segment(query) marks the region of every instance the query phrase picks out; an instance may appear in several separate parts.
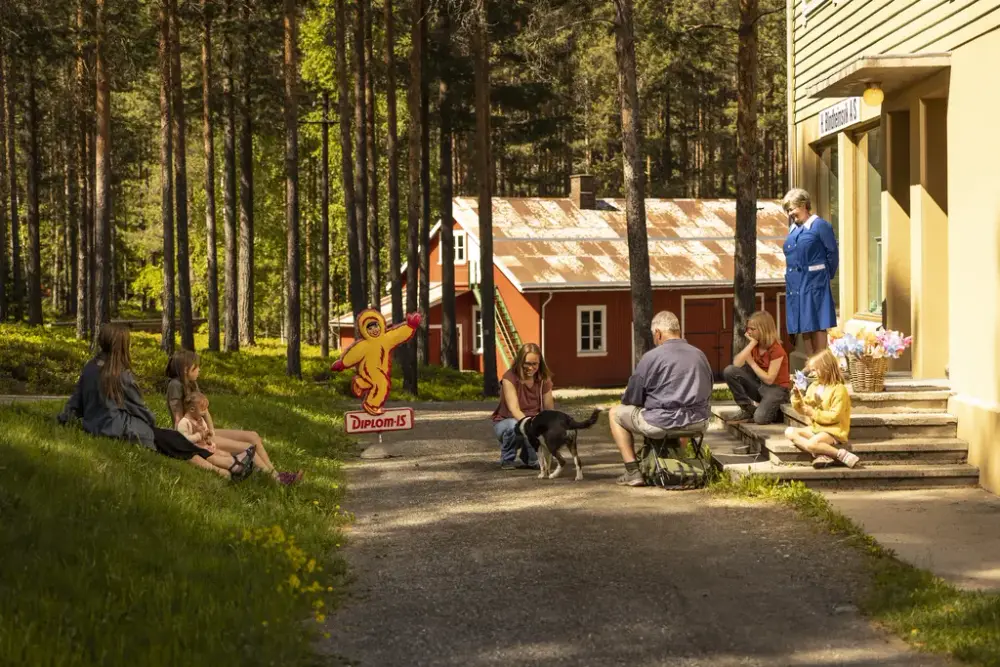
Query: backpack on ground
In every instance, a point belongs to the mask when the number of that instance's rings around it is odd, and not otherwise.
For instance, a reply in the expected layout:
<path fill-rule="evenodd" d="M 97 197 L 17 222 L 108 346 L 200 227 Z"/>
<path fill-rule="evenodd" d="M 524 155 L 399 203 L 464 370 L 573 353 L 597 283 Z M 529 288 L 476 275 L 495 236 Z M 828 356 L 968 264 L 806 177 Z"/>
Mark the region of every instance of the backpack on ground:
<path fill-rule="evenodd" d="M 645 438 L 642 443 L 637 445 L 636 452 L 639 468 L 647 485 L 658 486 L 670 490 L 696 489 L 704 487 L 711 477 L 713 470 L 710 457 L 705 455 L 702 440 L 704 433 L 698 432 L 679 432 L 661 440 Z M 690 445 L 681 448 L 680 437 L 690 438 Z"/>

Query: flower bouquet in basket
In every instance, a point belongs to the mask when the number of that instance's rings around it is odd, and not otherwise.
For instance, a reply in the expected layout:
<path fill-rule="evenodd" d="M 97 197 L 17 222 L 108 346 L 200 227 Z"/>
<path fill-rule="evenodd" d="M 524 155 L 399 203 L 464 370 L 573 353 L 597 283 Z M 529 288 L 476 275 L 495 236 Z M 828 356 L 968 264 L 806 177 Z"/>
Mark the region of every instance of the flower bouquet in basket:
<path fill-rule="evenodd" d="M 855 392 L 880 392 L 884 390 L 884 380 L 888 365 L 888 359 L 898 359 L 912 343 L 912 336 L 904 336 L 902 332 L 880 329 L 864 332 L 859 336 L 848 334 L 841 334 L 838 330 L 830 334 L 831 341 L 829 346 L 832 353 L 847 364 L 852 386 Z"/>

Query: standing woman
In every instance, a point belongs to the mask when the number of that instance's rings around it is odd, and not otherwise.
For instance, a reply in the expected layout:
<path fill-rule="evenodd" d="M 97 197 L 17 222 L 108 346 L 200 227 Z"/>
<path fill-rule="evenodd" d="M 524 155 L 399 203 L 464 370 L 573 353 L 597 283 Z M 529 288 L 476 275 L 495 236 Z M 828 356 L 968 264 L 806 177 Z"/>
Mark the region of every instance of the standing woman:
<path fill-rule="evenodd" d="M 521 419 L 538 415 L 541 411 L 554 408 L 553 385 L 550 371 L 545 363 L 538 345 L 534 343 L 525 343 L 519 349 L 512 367 L 501 378 L 501 400 L 492 417 L 495 434 L 501 445 L 501 468 L 515 470 L 517 449 L 521 445 L 520 457 L 523 465 L 530 468 L 538 468 L 537 454 L 519 435 L 516 428 Z"/>
<path fill-rule="evenodd" d="M 815 354 L 827 348 L 827 330 L 836 326 L 836 313 L 831 284 L 838 268 L 839 254 L 836 238 L 831 224 L 811 212 L 811 200 L 808 192 L 800 188 L 794 188 L 787 193 L 782 202 L 783 209 L 789 216 L 789 221 L 793 226 L 787 237 L 783 247 L 786 263 L 786 325 L 789 334 L 802 334 L 810 348 L 810 354 Z"/>

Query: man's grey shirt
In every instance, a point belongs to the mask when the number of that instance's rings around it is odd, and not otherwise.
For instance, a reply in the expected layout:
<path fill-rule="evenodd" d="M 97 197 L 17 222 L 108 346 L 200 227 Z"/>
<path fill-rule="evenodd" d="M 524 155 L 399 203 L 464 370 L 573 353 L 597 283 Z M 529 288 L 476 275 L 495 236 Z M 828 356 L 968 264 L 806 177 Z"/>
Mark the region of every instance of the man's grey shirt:
<path fill-rule="evenodd" d="M 704 353 L 683 339 L 669 339 L 644 355 L 630 379 L 622 398 L 622 404 L 644 408 L 643 418 L 651 425 L 667 429 L 678 428 L 709 419 L 710 415 L 710 401 L 713 384 L 713 374 L 709 363 Z"/>

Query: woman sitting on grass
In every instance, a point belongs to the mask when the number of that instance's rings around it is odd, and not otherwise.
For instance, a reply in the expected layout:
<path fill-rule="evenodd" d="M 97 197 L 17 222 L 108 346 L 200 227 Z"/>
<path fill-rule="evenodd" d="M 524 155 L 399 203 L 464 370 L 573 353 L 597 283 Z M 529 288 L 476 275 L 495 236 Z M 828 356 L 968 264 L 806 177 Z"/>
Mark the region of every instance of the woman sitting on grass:
<path fill-rule="evenodd" d="M 246 478 L 253 470 L 254 448 L 248 448 L 240 458 L 229 453 L 210 451 L 191 442 L 176 430 L 157 429 L 155 417 L 145 404 L 131 368 L 129 330 L 121 325 L 103 324 L 100 330 L 98 340 L 100 351 L 84 368 L 73 394 L 58 419 L 64 425 L 73 417 L 81 418 L 84 430 L 92 435 L 123 439 L 157 451 L 169 457 L 190 462 L 197 467 L 214 472 L 225 478 L 239 481 Z"/>
<path fill-rule="evenodd" d="M 251 446 L 255 447 L 257 465 L 282 484 L 289 485 L 301 480 L 304 474 L 301 470 L 294 473 L 276 471 L 258 433 L 253 431 L 223 429 L 215 430 L 212 416 L 205 408 L 204 419 L 207 426 L 207 436 L 220 451 L 237 454 L 246 450 Z M 187 397 L 194 393 L 201 393 L 196 382 L 200 373 L 199 355 L 191 351 L 184 350 L 174 354 L 168 363 L 166 373 L 170 380 L 167 387 L 167 403 L 176 429 L 187 411 L 185 404 Z"/>
<path fill-rule="evenodd" d="M 796 447 L 814 456 L 813 466 L 819 468 L 828 467 L 835 459 L 853 469 L 859 462 L 859 457 L 842 446 L 847 443 L 850 429 L 851 411 L 851 401 L 837 361 L 828 348 L 809 359 L 806 366 L 807 378 L 811 380 L 803 396 L 799 382 L 795 384 L 791 396 L 793 408 L 811 419 L 811 427 L 788 427 L 784 434 Z"/>

